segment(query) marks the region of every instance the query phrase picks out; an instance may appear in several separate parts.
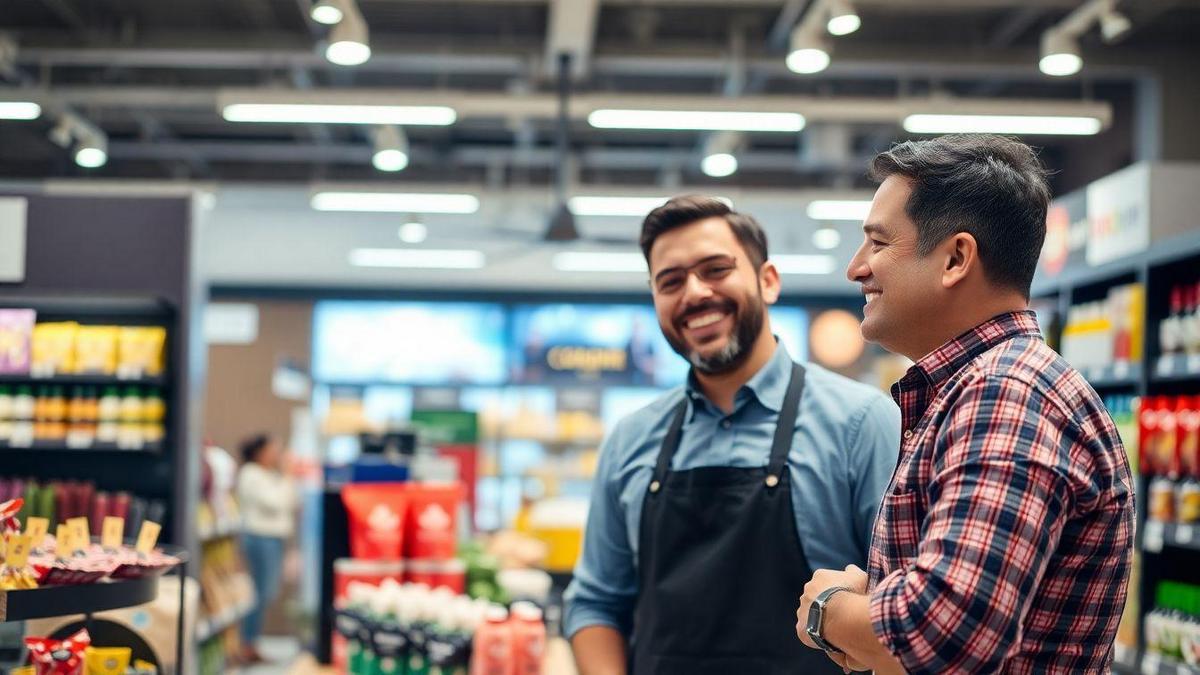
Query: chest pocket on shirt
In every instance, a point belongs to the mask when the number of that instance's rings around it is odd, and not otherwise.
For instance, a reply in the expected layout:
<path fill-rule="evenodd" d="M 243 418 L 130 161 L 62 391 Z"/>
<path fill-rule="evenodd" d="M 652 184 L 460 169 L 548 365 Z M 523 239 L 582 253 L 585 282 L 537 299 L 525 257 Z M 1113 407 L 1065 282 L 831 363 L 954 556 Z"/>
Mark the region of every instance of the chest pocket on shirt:
<path fill-rule="evenodd" d="M 924 515 L 919 493 L 914 490 L 898 492 L 888 491 L 883 500 L 880 515 L 881 527 L 878 529 L 884 543 L 880 551 L 886 559 L 882 563 L 885 573 L 889 573 L 912 562 L 916 557 L 920 536 L 920 530 Z"/>

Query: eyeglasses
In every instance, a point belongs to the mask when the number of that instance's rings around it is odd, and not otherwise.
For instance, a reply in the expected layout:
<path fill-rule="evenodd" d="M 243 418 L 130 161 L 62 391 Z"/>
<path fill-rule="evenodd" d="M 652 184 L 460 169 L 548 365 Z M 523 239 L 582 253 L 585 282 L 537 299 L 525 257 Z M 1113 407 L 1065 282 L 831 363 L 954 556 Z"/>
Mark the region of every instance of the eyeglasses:
<path fill-rule="evenodd" d="M 715 283 L 729 276 L 736 268 L 736 259 L 731 256 L 719 255 L 706 258 L 686 267 L 673 267 L 660 271 L 651 282 L 653 288 L 659 295 L 669 295 L 681 291 L 686 284 L 687 277 L 693 273 L 703 282 L 710 284 Z"/>

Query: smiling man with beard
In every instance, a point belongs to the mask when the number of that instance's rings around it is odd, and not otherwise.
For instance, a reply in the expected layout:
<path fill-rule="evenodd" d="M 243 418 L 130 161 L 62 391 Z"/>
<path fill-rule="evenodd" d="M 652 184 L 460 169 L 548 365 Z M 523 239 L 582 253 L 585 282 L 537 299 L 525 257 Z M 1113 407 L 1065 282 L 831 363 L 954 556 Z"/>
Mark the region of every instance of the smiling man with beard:
<path fill-rule="evenodd" d="M 792 628 L 797 600 L 813 569 L 865 564 L 873 518 L 893 469 L 899 445 L 899 410 L 882 392 L 808 364 L 797 364 L 771 332 L 767 306 L 775 303 L 781 291 L 779 271 L 768 258 L 766 236 L 755 220 L 710 197 L 678 197 L 649 213 L 642 226 L 641 245 L 650 270 L 650 285 L 660 326 L 670 345 L 692 365 L 687 383 L 620 421 L 602 444 L 582 555 L 567 593 L 566 626 L 581 674 L 841 673 L 828 659 L 799 645 Z"/>

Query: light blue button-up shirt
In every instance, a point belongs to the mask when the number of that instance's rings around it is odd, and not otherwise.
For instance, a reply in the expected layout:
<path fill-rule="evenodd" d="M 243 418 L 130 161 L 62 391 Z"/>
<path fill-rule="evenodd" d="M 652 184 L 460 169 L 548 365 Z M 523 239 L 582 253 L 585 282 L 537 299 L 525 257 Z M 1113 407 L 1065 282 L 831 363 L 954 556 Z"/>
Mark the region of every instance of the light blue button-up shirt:
<path fill-rule="evenodd" d="M 689 404 L 680 443 L 671 465 L 674 471 L 707 466 L 766 467 L 776 424 L 790 377 L 792 361 L 785 348 L 778 342 L 772 359 L 735 394 L 733 413 L 726 415 L 702 395 L 691 380 L 620 421 L 602 444 L 591 499 L 582 554 L 567 592 L 564 631 L 569 637 L 586 626 L 606 624 L 629 636 L 638 589 L 637 556 L 642 503 L 675 406 L 687 395 Z M 900 413 L 894 402 L 881 391 L 806 363 L 806 377 L 791 451 L 788 456 L 795 523 L 809 567 L 839 569 L 853 563 L 865 569 L 873 522 L 883 493 L 891 478 L 899 451 Z"/>

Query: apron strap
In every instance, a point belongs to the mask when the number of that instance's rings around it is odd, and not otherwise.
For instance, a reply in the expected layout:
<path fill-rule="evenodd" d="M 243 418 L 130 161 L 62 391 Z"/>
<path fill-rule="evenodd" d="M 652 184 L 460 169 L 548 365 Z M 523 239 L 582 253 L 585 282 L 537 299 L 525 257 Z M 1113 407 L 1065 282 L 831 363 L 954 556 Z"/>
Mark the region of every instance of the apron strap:
<path fill-rule="evenodd" d="M 796 421 L 798 417 L 800 399 L 804 386 L 805 370 L 799 363 L 793 363 L 792 372 L 780 412 L 774 435 L 768 469 L 768 474 L 765 480 L 767 487 L 772 488 L 780 483 L 793 440 Z"/>
<path fill-rule="evenodd" d="M 661 487 L 670 468 L 670 463 L 680 443 L 681 431 L 688 406 L 688 400 L 686 392 L 684 398 L 677 406 L 670 426 L 664 439 L 663 445 L 657 458 L 653 476 L 649 487 L 650 493 L 657 493 Z"/>

